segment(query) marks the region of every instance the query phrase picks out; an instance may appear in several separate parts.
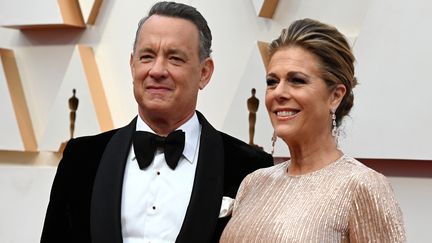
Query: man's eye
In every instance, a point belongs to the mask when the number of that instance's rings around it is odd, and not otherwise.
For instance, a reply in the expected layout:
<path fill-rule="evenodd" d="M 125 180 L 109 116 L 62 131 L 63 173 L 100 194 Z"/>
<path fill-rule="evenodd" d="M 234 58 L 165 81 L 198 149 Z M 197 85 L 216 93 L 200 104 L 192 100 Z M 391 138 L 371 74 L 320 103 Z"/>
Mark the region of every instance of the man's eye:
<path fill-rule="evenodd" d="M 153 57 L 150 55 L 142 55 L 142 57 L 141 55 L 139 59 L 143 61 L 147 60 L 151 60 Z"/>
<path fill-rule="evenodd" d="M 184 62 L 183 59 L 177 56 L 171 56 L 169 59 L 176 63 L 183 63 Z"/>

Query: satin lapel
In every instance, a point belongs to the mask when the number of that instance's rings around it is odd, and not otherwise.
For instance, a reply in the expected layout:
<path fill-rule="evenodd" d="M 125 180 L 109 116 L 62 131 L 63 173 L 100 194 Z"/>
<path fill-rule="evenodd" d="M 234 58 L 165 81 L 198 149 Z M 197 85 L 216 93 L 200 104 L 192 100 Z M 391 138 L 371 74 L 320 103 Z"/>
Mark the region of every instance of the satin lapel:
<path fill-rule="evenodd" d="M 221 134 L 208 123 L 202 114 L 197 111 L 199 121 L 202 126 L 198 162 L 190 202 L 179 234 L 175 242 L 210 242 L 212 236 L 214 232 L 218 218 L 223 194 L 224 151 L 222 138 Z"/>
<path fill-rule="evenodd" d="M 94 183 L 91 204 L 90 223 L 92 243 L 122 243 L 121 222 L 121 200 L 124 171 L 127 158 L 131 145 L 133 133 L 136 127 L 136 118 L 128 125 L 120 129 L 115 133 L 106 147 L 98 168 Z"/>

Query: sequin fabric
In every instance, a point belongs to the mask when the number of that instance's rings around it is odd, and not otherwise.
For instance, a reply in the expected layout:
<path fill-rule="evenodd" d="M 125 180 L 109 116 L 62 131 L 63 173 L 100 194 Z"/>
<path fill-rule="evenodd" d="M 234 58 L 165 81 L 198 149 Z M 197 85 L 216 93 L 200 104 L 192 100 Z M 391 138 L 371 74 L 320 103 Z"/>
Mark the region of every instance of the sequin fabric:
<path fill-rule="evenodd" d="M 305 175 L 293 176 L 286 173 L 290 161 L 256 171 L 245 178 L 241 185 L 237 194 L 232 216 L 222 235 L 220 242 L 248 242 L 332 242 L 406 242 L 406 239 L 401 211 L 389 182 L 383 175 L 367 167 L 360 162 L 344 154 L 340 159 L 319 170 Z"/>

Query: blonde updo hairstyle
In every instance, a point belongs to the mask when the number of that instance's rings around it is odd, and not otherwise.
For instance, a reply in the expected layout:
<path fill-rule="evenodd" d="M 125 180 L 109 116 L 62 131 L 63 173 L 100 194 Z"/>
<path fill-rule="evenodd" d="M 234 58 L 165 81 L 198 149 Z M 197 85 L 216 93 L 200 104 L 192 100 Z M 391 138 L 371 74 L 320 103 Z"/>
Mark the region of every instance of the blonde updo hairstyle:
<path fill-rule="evenodd" d="M 295 21 L 287 28 L 283 29 L 279 37 L 271 42 L 269 49 L 269 55 L 270 59 L 278 50 L 291 46 L 300 47 L 315 55 L 320 60 L 321 70 L 321 77 L 325 82 L 330 91 L 334 89 L 337 84 L 343 84 L 346 88 L 346 93 L 336 111 L 336 122 L 338 127 L 344 116 L 348 115 L 353 105 L 354 97 L 352 90 L 356 85 L 357 81 L 354 75 L 354 64 L 355 58 L 349 45 L 345 37 L 335 27 L 322 23 L 318 21 L 306 18 Z"/>

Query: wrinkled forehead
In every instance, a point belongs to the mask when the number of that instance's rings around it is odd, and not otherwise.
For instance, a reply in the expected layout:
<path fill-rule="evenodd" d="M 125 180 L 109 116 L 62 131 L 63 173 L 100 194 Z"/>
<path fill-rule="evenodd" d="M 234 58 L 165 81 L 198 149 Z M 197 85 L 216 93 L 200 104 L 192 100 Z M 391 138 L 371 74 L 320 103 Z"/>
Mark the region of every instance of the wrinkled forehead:
<path fill-rule="evenodd" d="M 196 48 L 199 48 L 199 35 L 198 28 L 189 20 L 177 17 L 166 16 L 162 15 L 152 15 L 142 25 L 138 35 L 138 44 L 147 41 L 151 39 L 158 39 L 186 44 L 196 44 Z"/>

